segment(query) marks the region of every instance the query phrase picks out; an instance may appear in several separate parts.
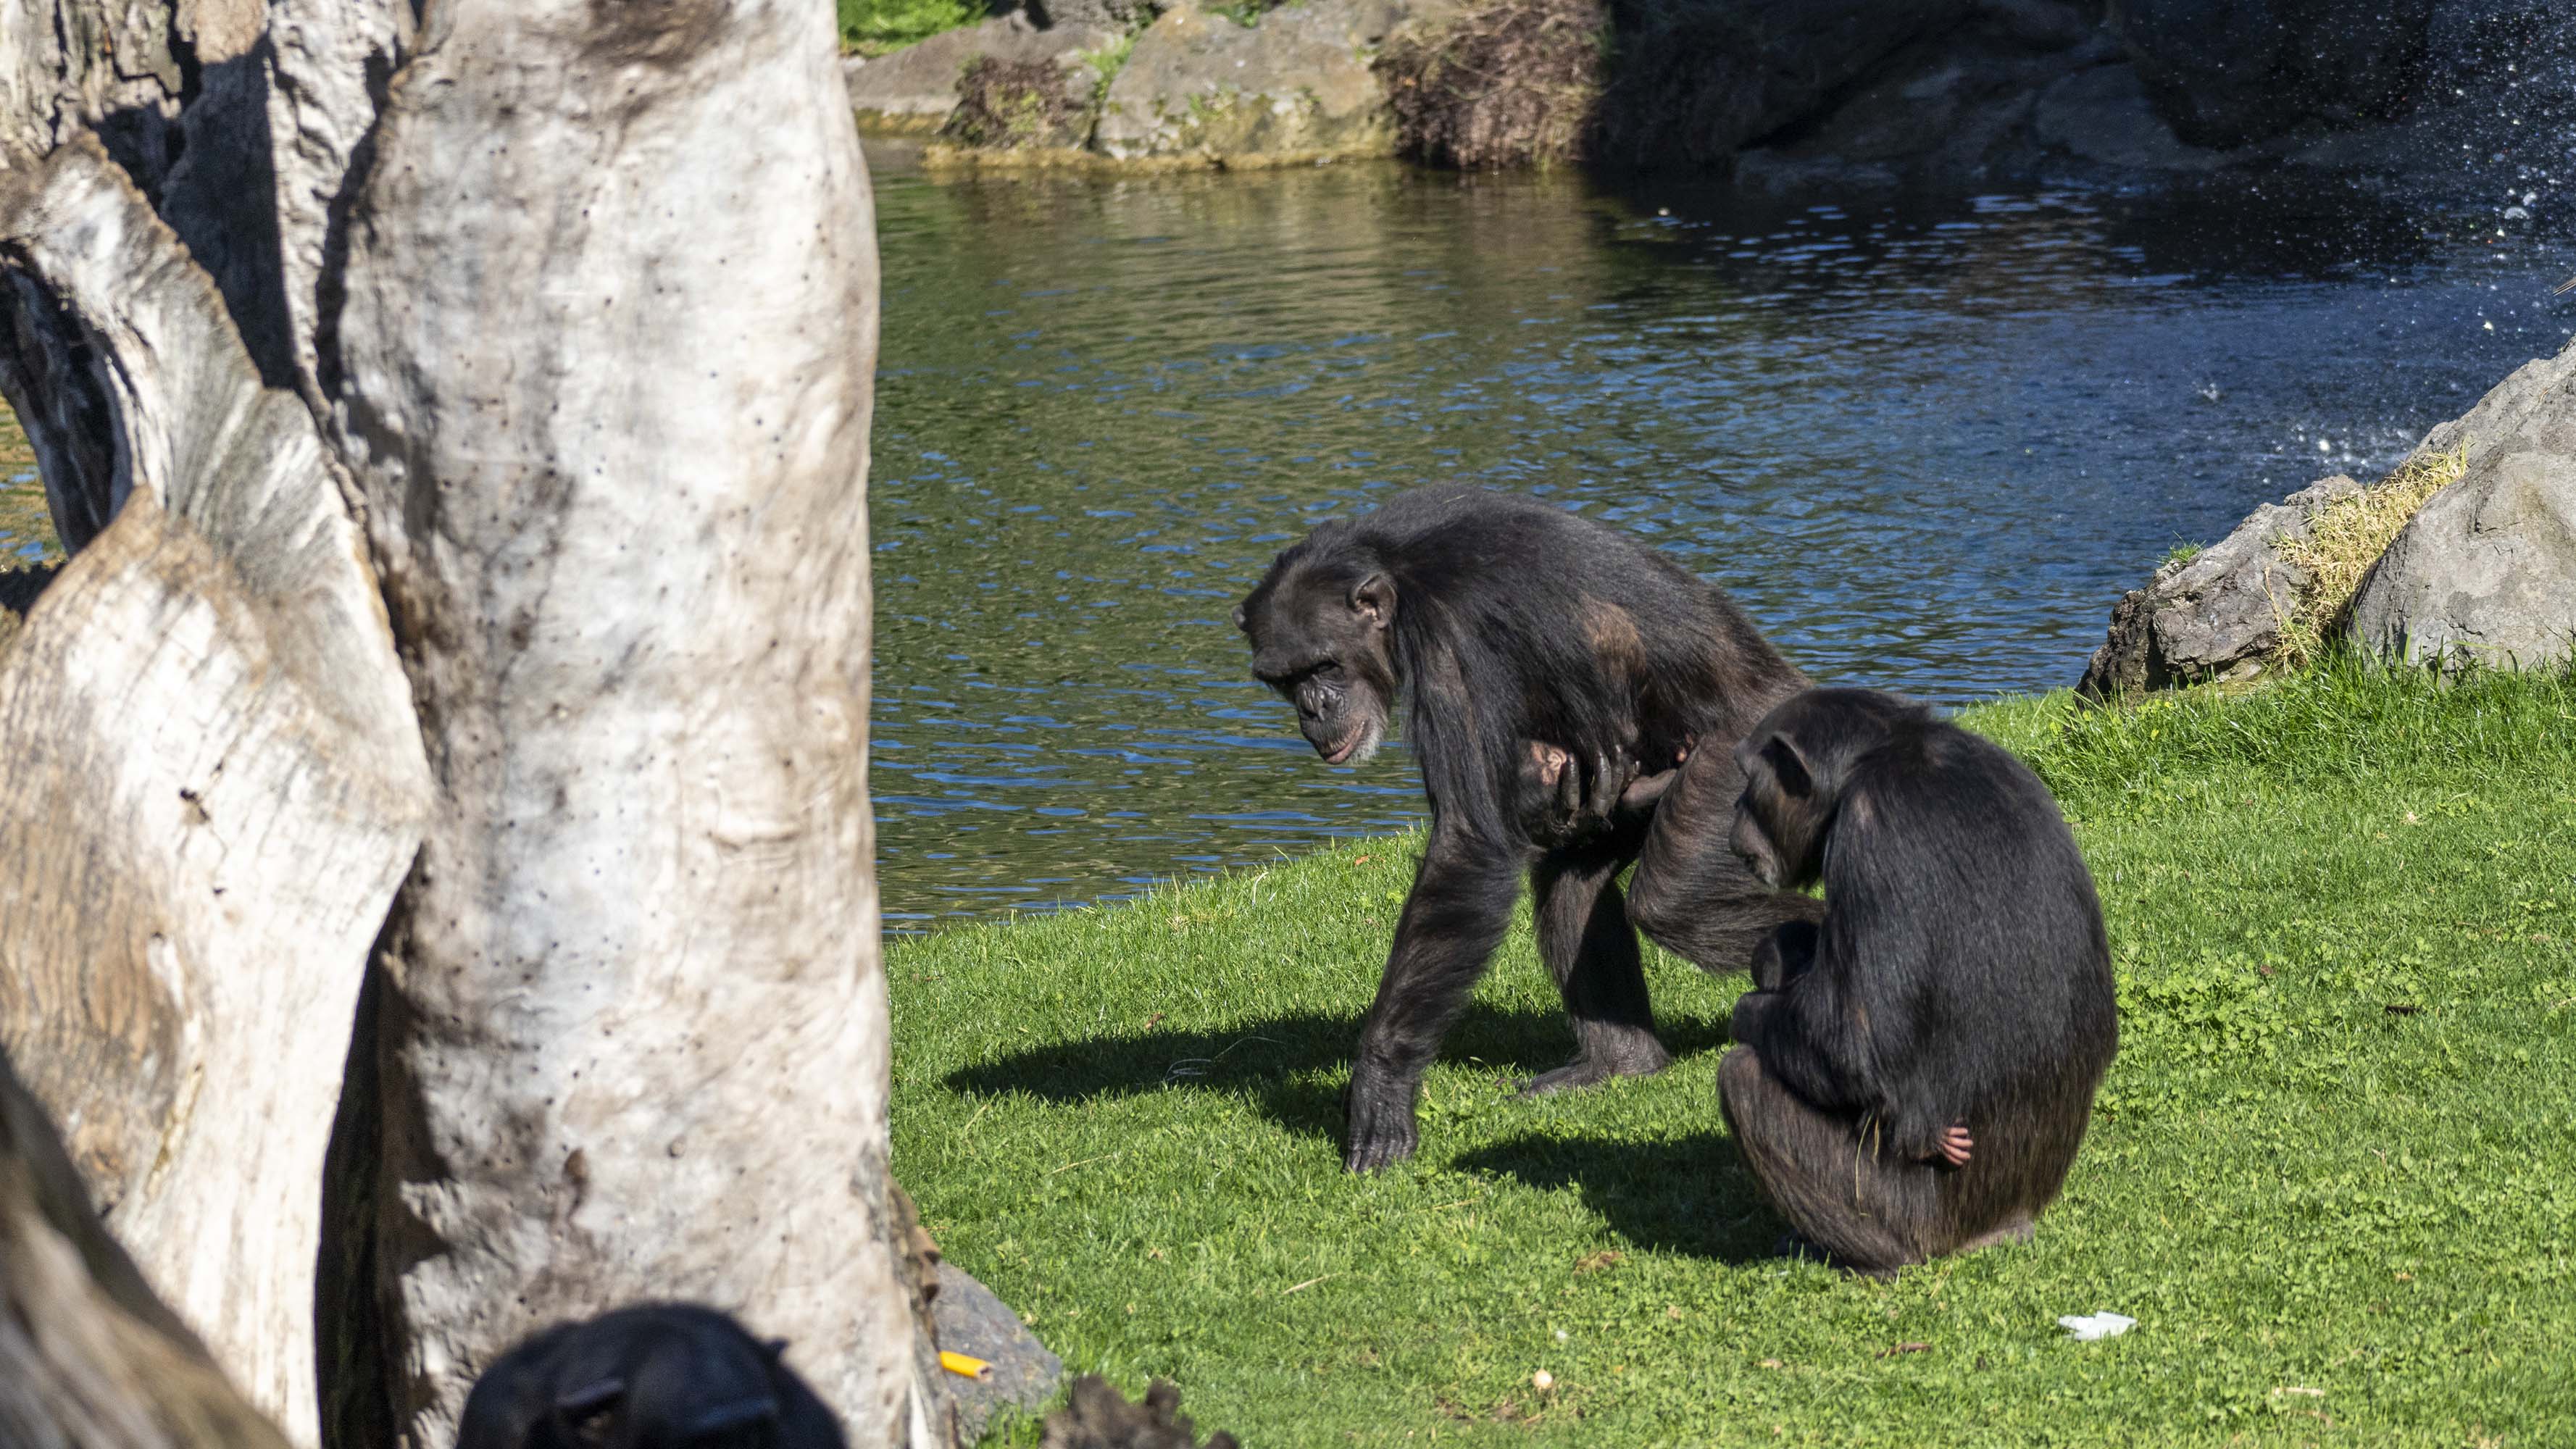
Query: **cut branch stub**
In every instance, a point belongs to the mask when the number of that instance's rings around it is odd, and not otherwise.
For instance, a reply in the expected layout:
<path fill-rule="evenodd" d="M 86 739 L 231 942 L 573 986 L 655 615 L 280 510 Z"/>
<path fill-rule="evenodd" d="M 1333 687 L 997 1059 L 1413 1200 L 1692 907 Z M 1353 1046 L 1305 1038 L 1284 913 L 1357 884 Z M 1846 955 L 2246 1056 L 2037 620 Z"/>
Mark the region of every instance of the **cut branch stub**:
<path fill-rule="evenodd" d="M 359 536 L 304 402 L 260 383 L 213 286 L 104 150 L 86 137 L 0 177 L 0 267 L 22 297 L 18 327 L 79 340 L 84 369 L 35 382 L 53 399 L 81 389 L 87 425 L 109 429 L 113 517 L 44 592 L 0 662 L 0 1041 L 24 1064 L 30 1088 L 58 1115 L 118 1234 L 251 1396 L 303 1443 L 315 1441 L 312 1286 L 320 1219 L 318 1187 L 363 960 L 418 839 L 429 790 L 417 727 Z"/>

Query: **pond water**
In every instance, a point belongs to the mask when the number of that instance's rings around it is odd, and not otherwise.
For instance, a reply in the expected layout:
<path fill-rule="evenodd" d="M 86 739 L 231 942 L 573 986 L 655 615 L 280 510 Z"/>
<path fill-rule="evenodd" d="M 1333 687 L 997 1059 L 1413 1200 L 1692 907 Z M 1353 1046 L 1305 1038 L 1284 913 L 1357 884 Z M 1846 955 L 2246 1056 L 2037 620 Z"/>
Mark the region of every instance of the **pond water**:
<path fill-rule="evenodd" d="M 1881 685 L 1949 704 L 2073 683 L 2113 602 L 2177 542 L 2213 540 L 2254 505 L 2338 469 L 2369 477 L 2527 358 L 2559 350 L 2576 324 L 2576 299 L 2548 296 L 2576 267 L 2566 234 L 2485 213 L 2437 218 L 2344 195 L 2176 199 L 2060 192 L 1843 206 L 1754 202 L 1705 185 L 1538 176 L 1464 179 L 1381 166 L 1114 180 L 1059 176 L 931 179 L 894 149 L 875 151 L 886 298 L 872 496 L 878 612 L 874 781 L 889 928 L 1073 906 L 1416 821 L 1422 798 L 1400 747 L 1362 768 L 1325 767 L 1297 737 L 1289 708 L 1252 683 L 1228 612 L 1277 550 L 1317 522 L 1423 481 L 1460 478 L 1545 496 L 1645 535 L 1730 592 L 1820 681 Z M 51 553 L 31 459 L 0 416 L 0 569 Z"/>
<path fill-rule="evenodd" d="M 1460 478 L 1545 496 L 1645 535 L 1730 592 L 1818 679 L 1889 687 L 1950 704 L 2071 684 L 2101 636 L 2110 603 L 2175 543 L 2217 538 L 2250 508 L 2334 470 L 2371 476 L 2521 362 L 2566 343 L 2576 304 L 2547 294 L 2576 267 L 2570 248 L 2492 213 L 2435 219 L 2349 197 L 2192 200 L 2040 192 L 1904 205 L 1759 205 L 1711 187 L 1548 176 L 1470 179 L 1369 167 L 1146 179 L 926 177 L 893 150 L 876 154 L 886 292 L 872 503 L 879 574 L 875 793 L 890 928 L 1071 905 L 1409 823 L 1422 811 L 1411 763 L 1399 749 L 1360 769 L 1327 768 L 1297 739 L 1290 710 L 1251 682 L 1228 611 L 1277 550 L 1317 522 L 1427 480 Z"/>

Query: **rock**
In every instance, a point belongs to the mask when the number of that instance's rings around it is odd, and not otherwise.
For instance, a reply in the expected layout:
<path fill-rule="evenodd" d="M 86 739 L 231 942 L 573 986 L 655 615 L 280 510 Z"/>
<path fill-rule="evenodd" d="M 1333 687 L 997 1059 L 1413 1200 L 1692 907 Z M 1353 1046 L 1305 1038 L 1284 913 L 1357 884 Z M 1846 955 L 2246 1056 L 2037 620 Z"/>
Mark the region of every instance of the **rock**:
<path fill-rule="evenodd" d="M 1616 165 L 1686 166 L 1730 163 L 1740 147 L 1823 118 L 1848 88 L 1867 80 L 1891 57 L 1918 42 L 1948 34 L 1979 11 L 1973 0 L 1679 0 L 1670 4 L 1620 9 L 1620 15 L 1639 14 L 1640 24 L 1620 36 L 1616 73 L 1604 97 L 1593 159 Z"/>
<path fill-rule="evenodd" d="M 2057 80 L 2039 95 L 2033 118 L 2035 140 L 2043 147 L 2108 167 L 2175 172 L 2210 171 L 2228 164 L 2229 155 L 2185 144 L 2153 106 L 2134 66 L 2118 63 L 2084 70 Z"/>
<path fill-rule="evenodd" d="M 2229 149 L 2280 135 L 2307 121 L 2346 126 L 2399 116 L 2423 96 L 2435 0 L 2113 0 L 2109 21 L 2125 44 L 2151 99 L 2182 141 L 2198 146 Z"/>
<path fill-rule="evenodd" d="M 1040 1449 L 1201 1449 L 1191 1419 L 1177 1412 L 1178 1389 L 1167 1381 L 1152 1381 L 1142 1405 L 1132 1403 L 1098 1375 L 1085 1375 L 1076 1381 L 1066 1406 L 1046 1418 Z M 1219 1431 L 1209 1437 L 1203 1449 L 1238 1449 L 1235 1437 Z"/>
<path fill-rule="evenodd" d="M 2350 608 L 2348 635 L 2371 648 L 2413 661 L 2530 667 L 2566 659 L 2576 627 L 2576 345 L 2555 357 L 2529 363 L 2490 392 L 2467 416 L 2433 429 L 2418 452 L 2466 454 L 2461 479 L 2434 496 L 2403 529 L 2365 579 Z"/>
<path fill-rule="evenodd" d="M 1118 160 L 1195 153 L 1219 159 L 1257 153 L 1272 161 L 1392 155 L 1396 137 L 1385 91 L 1366 57 L 1405 13 L 1393 0 L 1316 0 L 1266 13 L 1251 27 L 1185 4 L 1166 12 L 1139 37 L 1126 63 L 1111 84 L 1094 136 L 1094 148 Z"/>
<path fill-rule="evenodd" d="M 2161 565 L 2144 588 L 2130 591 L 2115 604 L 2106 642 L 2094 655 L 2077 689 L 2088 698 L 2101 699 L 2228 677 L 2249 677 L 2281 643 L 2281 629 L 2308 574 L 2279 556 L 2279 542 L 2308 535 L 2311 514 L 2324 504 L 2360 492 L 2360 484 L 2339 474 L 2310 485 L 2278 504 L 2259 506 L 2226 538 L 2188 558 Z"/>
<path fill-rule="evenodd" d="M 1738 160 L 1738 180 L 1769 189 L 1868 189 L 1922 181 L 1970 183 L 2033 170 L 2039 151 L 2029 140 L 2035 101 L 2052 83 L 2117 59 L 2117 48 L 2073 7 L 2041 0 L 1991 7 L 1955 29 L 1902 49 L 1848 93 L 1830 113 L 1794 128 L 1794 137 L 1744 152 Z"/>
<path fill-rule="evenodd" d="M 1092 120 L 1089 103 L 1092 88 L 1087 65 L 1073 75 L 1053 61 L 1006 62 L 986 56 L 970 62 L 958 84 L 959 103 L 938 133 L 944 141 L 986 149 L 1077 148 L 1087 140 Z"/>
<path fill-rule="evenodd" d="M 1089 71 L 1082 53 L 1104 49 L 1119 40 L 1116 30 L 1080 24 L 1040 27 L 1024 12 L 1016 11 L 972 26 L 935 35 L 916 44 L 875 59 L 850 58 L 844 62 L 844 78 L 852 106 L 864 127 L 892 132 L 927 132 L 940 128 L 959 104 L 959 83 L 969 65 L 980 57 L 1014 65 L 1052 61 L 1066 73 L 1068 86 L 1088 95 Z"/>
<path fill-rule="evenodd" d="M 989 1289 L 951 1263 L 938 1264 L 939 1289 L 931 1302 L 939 1348 L 988 1361 L 993 1368 L 986 1378 L 972 1379 L 948 1372 L 941 1375 L 956 1406 L 960 1443 L 974 1444 L 999 1411 L 1009 1407 L 1032 1414 L 1052 1396 L 1062 1377 L 1062 1364 Z"/>
<path fill-rule="evenodd" d="M 2402 121 L 2319 138 L 2286 158 L 2295 167 L 2359 174 L 2390 183 L 2412 197 L 2488 201 L 2530 193 L 2566 205 L 2545 179 L 2562 172 L 2568 137 L 2576 126 L 2576 8 L 2536 6 L 2521 0 L 2443 0 L 2434 16 L 2425 100 Z"/>
<path fill-rule="evenodd" d="M 1161 0 L 1043 0 L 1032 5 L 1039 23 L 1053 27 L 1081 27 L 1124 34 L 1149 23 L 1167 7 Z"/>

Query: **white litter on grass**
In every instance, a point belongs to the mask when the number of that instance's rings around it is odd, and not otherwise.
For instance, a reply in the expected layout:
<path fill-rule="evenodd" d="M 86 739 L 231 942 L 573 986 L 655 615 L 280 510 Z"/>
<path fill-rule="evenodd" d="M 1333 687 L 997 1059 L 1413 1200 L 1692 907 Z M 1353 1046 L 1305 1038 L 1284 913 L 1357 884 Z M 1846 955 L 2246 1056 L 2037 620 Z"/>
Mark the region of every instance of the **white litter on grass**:
<path fill-rule="evenodd" d="M 2069 1315 L 2058 1318 L 2059 1325 L 2067 1329 L 2076 1341 L 2087 1342 L 2120 1335 L 2132 1328 L 2136 1322 L 2134 1318 L 2116 1313 L 2106 1311 L 2087 1316 Z"/>

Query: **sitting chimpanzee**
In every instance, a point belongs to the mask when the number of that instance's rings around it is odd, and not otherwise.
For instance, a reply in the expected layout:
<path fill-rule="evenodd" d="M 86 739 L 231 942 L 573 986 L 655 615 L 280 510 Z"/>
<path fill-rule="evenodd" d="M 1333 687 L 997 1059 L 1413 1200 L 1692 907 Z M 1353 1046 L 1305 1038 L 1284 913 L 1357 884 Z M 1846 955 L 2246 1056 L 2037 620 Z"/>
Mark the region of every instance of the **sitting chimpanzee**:
<path fill-rule="evenodd" d="M 499 1357 L 478 1379 L 462 1411 L 456 1449 L 844 1449 L 845 1438 L 831 1411 L 782 1360 L 784 1343 L 760 1343 L 724 1312 L 691 1304 L 633 1306 L 542 1331 Z"/>
<path fill-rule="evenodd" d="M 1235 615 L 1253 650 L 1253 673 L 1296 704 L 1305 738 L 1331 764 L 1365 758 L 1383 740 L 1399 689 L 1410 690 L 1410 733 L 1432 809 L 1429 837 L 1356 1053 L 1347 1095 L 1346 1166 L 1363 1172 L 1409 1156 L 1416 1145 L 1415 1090 L 1507 925 L 1523 868 L 1531 874 L 1538 946 L 1576 1028 L 1577 1057 L 1525 1085 L 1534 1094 L 1659 1070 L 1668 1059 L 1655 1033 L 1633 921 L 1657 941 L 1708 970 L 1739 970 L 1774 925 L 1816 915 L 1814 902 L 1758 884 L 1729 851 L 1725 831 L 1740 783 L 1730 745 L 1755 718 L 1806 684 L 1723 594 L 1635 536 L 1542 501 L 1454 486 L 1412 491 L 1357 519 L 1327 522 L 1278 557 Z M 1643 763 L 1659 773 L 1688 755 L 1652 810 L 1620 808 L 1621 791 Z M 1616 877 L 1636 861 L 1625 910 Z"/>
<path fill-rule="evenodd" d="M 2056 1197 L 2086 1129 L 2093 1097 L 2117 1045 L 2114 986 L 2096 891 L 2073 838 L 2043 782 L 2003 749 L 1893 696 L 1862 690 L 1814 690 L 1787 701 L 1750 730 L 1735 752 L 1746 779 L 1733 844 L 1763 881 L 1790 888 L 1824 883 L 1824 922 L 1784 924 L 1754 958 L 1754 988 L 1734 1010 L 1735 1047 L 1719 1070 L 1723 1111 L 1753 1173 L 1799 1235 L 1847 1268 L 1873 1273 L 2031 1235 L 2037 1215 Z"/>

